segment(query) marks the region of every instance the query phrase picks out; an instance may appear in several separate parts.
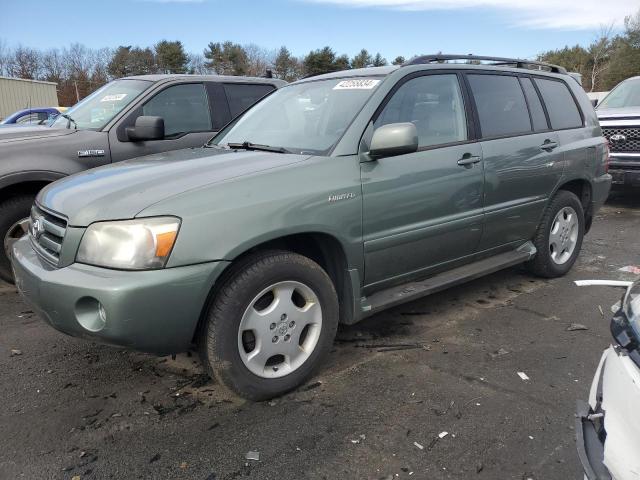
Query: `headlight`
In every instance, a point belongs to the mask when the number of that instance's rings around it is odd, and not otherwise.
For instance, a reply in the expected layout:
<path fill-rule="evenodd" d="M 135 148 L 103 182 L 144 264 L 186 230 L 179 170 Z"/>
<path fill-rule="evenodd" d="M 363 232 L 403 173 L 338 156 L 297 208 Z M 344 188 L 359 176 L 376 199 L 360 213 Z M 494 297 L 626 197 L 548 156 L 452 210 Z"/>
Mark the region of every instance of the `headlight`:
<path fill-rule="evenodd" d="M 124 221 L 100 222 L 91 224 L 84 234 L 76 258 L 76 262 L 117 269 L 134 270 L 155 269 L 164 267 L 168 259 L 176 239 L 180 224 L 180 219 L 175 217 L 151 217 Z"/>

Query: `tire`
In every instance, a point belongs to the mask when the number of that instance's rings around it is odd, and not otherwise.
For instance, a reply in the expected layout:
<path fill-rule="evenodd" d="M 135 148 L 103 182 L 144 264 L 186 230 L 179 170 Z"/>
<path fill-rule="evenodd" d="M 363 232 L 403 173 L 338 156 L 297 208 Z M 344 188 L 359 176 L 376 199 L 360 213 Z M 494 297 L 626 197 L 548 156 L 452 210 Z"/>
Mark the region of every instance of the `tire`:
<path fill-rule="evenodd" d="M 225 275 L 207 310 L 199 343 L 204 366 L 217 381 L 241 396 L 258 402 L 284 394 L 305 382 L 322 362 L 332 347 L 339 319 L 338 299 L 333 283 L 327 274 L 318 264 L 306 257 L 288 251 L 269 251 L 250 255 L 242 260 Z"/>
<path fill-rule="evenodd" d="M 574 193 L 560 189 L 549 203 L 542 218 L 533 241 L 537 251 L 536 256 L 528 264 L 529 269 L 536 275 L 545 278 L 555 278 L 565 275 L 573 266 L 580 252 L 585 230 L 584 210 L 580 201 Z M 575 213 L 575 228 L 568 226 L 573 221 L 569 218 L 573 215 L 571 212 Z M 573 244 L 572 250 L 567 249 Z M 561 245 L 557 249 L 555 245 Z M 564 228 L 567 230 L 562 234 Z M 572 238 L 575 232 L 575 239 Z"/>
<path fill-rule="evenodd" d="M 9 198 L 0 203 L 0 238 L 3 242 L 0 251 L 0 278 L 12 284 L 14 280 L 10 262 L 6 247 L 10 248 L 8 242 L 8 235 L 10 230 L 14 231 L 10 234 L 15 237 L 18 222 L 29 217 L 31 208 L 35 197 L 32 195 L 21 195 Z"/>

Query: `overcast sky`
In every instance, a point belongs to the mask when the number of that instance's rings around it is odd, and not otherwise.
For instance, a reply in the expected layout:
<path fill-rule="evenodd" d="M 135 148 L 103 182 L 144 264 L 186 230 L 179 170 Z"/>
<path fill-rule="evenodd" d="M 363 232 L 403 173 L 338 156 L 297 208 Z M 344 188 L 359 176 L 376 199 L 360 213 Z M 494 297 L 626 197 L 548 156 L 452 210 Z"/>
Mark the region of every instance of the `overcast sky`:
<path fill-rule="evenodd" d="M 201 53 L 208 42 L 230 40 L 240 43 L 255 43 L 270 49 L 285 45 L 295 54 L 302 55 L 313 49 L 329 45 L 339 53 L 355 54 L 362 48 L 381 53 L 390 61 L 398 55 L 411 56 L 422 52 L 471 53 L 505 56 L 531 57 L 542 51 L 567 45 L 588 44 L 595 36 L 601 25 L 614 23 L 620 30 L 624 16 L 640 8 L 639 0 L 432 0 L 109 0 L 0 0 L 0 38 L 10 45 L 20 44 L 43 49 L 79 42 L 91 47 L 130 45 L 148 46 L 161 39 L 181 40 L 189 52 Z"/>

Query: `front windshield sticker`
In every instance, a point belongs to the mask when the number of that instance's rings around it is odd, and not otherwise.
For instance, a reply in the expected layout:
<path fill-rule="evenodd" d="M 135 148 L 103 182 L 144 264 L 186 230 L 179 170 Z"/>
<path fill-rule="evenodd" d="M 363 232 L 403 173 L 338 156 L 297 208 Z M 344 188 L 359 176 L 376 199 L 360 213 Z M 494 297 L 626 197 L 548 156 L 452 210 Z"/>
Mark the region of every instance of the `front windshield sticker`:
<path fill-rule="evenodd" d="M 110 94 L 112 95 L 107 95 L 100 100 L 102 102 L 110 102 L 119 101 L 123 99 L 128 95 L 126 94 Z"/>
<path fill-rule="evenodd" d="M 373 89 L 381 80 L 371 79 L 356 79 L 354 80 L 345 80 L 340 82 L 333 87 L 333 90 L 360 89 L 366 89 L 364 90 Z"/>

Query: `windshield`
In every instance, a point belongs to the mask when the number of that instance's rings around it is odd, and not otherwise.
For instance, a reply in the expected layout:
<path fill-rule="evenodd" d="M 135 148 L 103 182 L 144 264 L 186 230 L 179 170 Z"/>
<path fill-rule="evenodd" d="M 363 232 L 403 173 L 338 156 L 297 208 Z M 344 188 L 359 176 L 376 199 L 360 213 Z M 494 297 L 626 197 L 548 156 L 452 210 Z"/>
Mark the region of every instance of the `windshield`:
<path fill-rule="evenodd" d="M 294 153 L 319 154 L 327 153 L 340 138 L 353 119 L 382 80 L 378 78 L 358 78 L 348 79 L 331 79 L 305 82 L 281 88 L 260 102 L 249 110 L 233 124 L 213 139 L 212 143 L 220 145 L 249 143 L 262 146 L 279 147 Z"/>
<path fill-rule="evenodd" d="M 50 125 L 55 128 L 66 128 L 91 129 L 98 130 L 102 128 L 118 113 L 152 84 L 152 82 L 141 80 L 115 80 L 102 87 L 72 107 L 62 115 L 58 116 Z"/>
<path fill-rule="evenodd" d="M 631 288 L 628 295 L 626 297 L 627 306 L 626 310 L 628 319 L 631 326 L 636 335 L 636 339 L 640 341 L 640 281 L 636 281 Z"/>
<path fill-rule="evenodd" d="M 640 107 L 640 78 L 636 79 L 624 81 L 612 90 L 599 105 L 598 108 L 611 108 L 634 107 Z"/>

